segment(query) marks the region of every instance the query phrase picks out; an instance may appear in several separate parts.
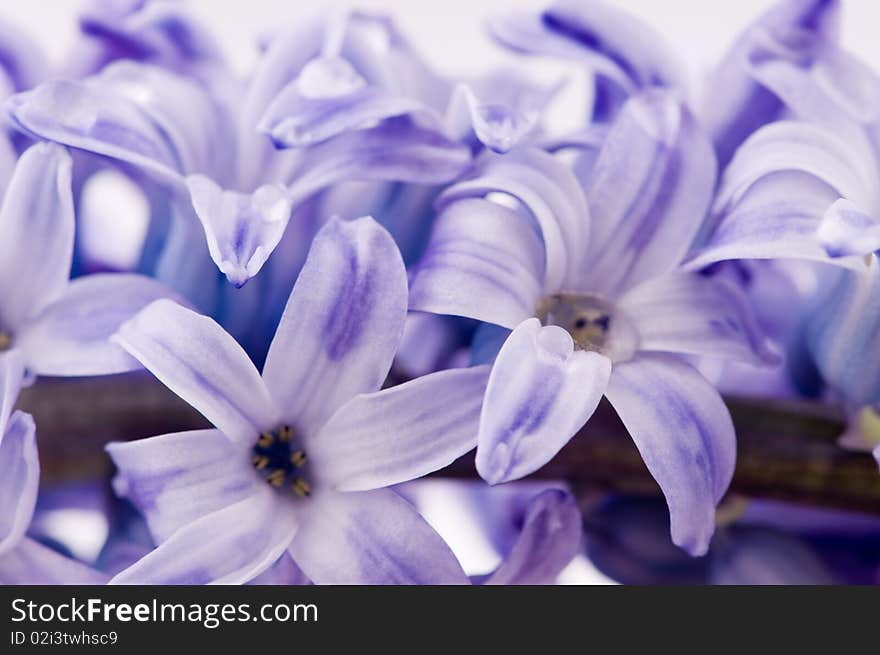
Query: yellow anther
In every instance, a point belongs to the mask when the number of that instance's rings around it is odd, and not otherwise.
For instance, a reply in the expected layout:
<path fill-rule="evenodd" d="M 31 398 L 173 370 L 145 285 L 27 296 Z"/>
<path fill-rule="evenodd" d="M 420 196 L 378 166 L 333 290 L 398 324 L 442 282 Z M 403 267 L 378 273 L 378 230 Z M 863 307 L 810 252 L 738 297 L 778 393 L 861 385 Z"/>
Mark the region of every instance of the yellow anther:
<path fill-rule="evenodd" d="M 262 433 L 258 439 L 257 444 L 259 447 L 264 448 L 271 446 L 274 441 L 274 436 L 270 433 Z"/>
<path fill-rule="evenodd" d="M 300 467 L 305 463 L 306 459 L 305 453 L 302 451 L 295 451 L 290 455 L 290 459 L 291 463 L 298 467 Z"/>
<path fill-rule="evenodd" d="M 298 477 L 291 485 L 292 490 L 300 496 L 308 496 L 310 493 L 310 487 L 308 483 L 304 480 Z"/>
<path fill-rule="evenodd" d="M 292 429 L 288 426 L 282 426 L 279 430 L 278 435 L 279 433 L 279 439 L 283 442 L 289 442 L 292 437 Z"/>
<path fill-rule="evenodd" d="M 269 462 L 268 457 L 259 455 L 255 455 L 253 459 L 253 463 L 255 467 L 259 470 L 265 469 Z"/>
<path fill-rule="evenodd" d="M 285 476 L 285 471 L 282 469 L 275 469 L 267 476 L 267 480 L 272 486 L 279 487 L 283 485 Z"/>

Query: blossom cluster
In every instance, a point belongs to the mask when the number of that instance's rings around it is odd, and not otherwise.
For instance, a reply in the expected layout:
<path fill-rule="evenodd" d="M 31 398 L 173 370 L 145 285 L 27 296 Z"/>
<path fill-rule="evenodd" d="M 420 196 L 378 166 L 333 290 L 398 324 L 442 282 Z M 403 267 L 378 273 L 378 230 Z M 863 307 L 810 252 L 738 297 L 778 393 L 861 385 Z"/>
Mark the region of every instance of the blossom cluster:
<path fill-rule="evenodd" d="M 780 0 L 739 35 L 702 89 L 688 89 L 686 69 L 664 37 L 609 2 L 570 0 L 488 18 L 488 34 L 510 56 L 509 68 L 453 80 L 431 69 L 390 16 L 362 11 L 324 12 L 276 30 L 245 77 L 232 69 L 208 27 L 171 0 L 92 0 L 81 12 L 78 39 L 62 67 L 51 67 L 20 30 L 0 29 L 4 127 L 0 141 L 0 580 L 7 583 L 236 584 L 552 584 L 571 561 L 586 557 L 615 580 L 639 582 L 859 582 L 880 575 L 880 519 L 725 498 L 736 466 L 736 433 L 722 394 L 827 400 L 867 413 L 880 399 L 880 76 L 838 44 L 838 0 Z M 144 369 L 201 414 L 211 427 L 106 444 L 117 507 L 100 557 L 78 557 L 40 533 L 39 421 L 15 406 L 21 390 L 49 377 L 124 374 Z M 602 402 L 610 402 L 666 500 L 615 495 L 580 504 L 565 483 L 526 481 L 578 435 Z M 109 176 L 125 181 L 147 207 L 148 218 L 130 258 L 116 232 L 94 235 L 94 184 Z M 479 534 L 499 555 L 490 569 L 468 565 L 432 513 L 439 497 L 461 517 L 453 531 Z M 521 58 L 552 59 L 588 80 L 585 97 L 563 96 L 563 84 L 536 81 L 515 66 Z M 477 482 L 423 479 L 461 458 L 474 462 Z M 550 118 L 559 110 L 587 114 L 580 126 L 559 131 Z"/>

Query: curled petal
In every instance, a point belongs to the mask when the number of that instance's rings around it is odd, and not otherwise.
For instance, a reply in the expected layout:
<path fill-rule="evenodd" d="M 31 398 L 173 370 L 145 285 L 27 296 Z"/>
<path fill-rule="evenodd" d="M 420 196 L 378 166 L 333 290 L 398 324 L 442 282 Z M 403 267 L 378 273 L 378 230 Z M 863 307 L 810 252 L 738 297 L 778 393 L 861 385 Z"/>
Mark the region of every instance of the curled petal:
<path fill-rule="evenodd" d="M 517 200 L 532 214 L 540 228 L 546 250 L 544 280 L 545 288 L 556 289 L 571 286 L 573 273 L 578 271 L 589 235 L 590 225 L 589 211 L 582 189 L 570 169 L 550 155 L 537 149 L 519 149 L 500 157 L 489 152 L 478 163 L 473 177 L 449 188 L 437 199 L 438 211 L 452 203 L 467 198 L 481 198 L 495 192 L 511 196 Z"/>
<path fill-rule="evenodd" d="M 537 319 L 531 318 L 516 327 L 499 352 L 489 379 L 480 421 L 476 465 L 481 476 L 492 484 L 518 479 L 535 471 L 549 461 L 590 418 L 602 397 L 611 373 L 611 362 L 604 355 L 575 349 L 571 337 L 561 328 L 554 326 L 542 327 Z"/>
<path fill-rule="evenodd" d="M 435 313 L 464 316 L 512 328 L 533 314 L 542 292 L 544 259 L 544 247 L 528 216 L 484 199 L 465 199 L 448 205 L 437 218 L 428 248 L 419 263 L 412 280 L 410 295 L 410 309 Z"/>
<path fill-rule="evenodd" d="M 829 384 L 843 393 L 847 399 L 859 406 L 877 404 L 880 400 L 880 341 L 877 337 L 880 326 L 880 267 L 875 256 L 865 271 L 840 271 L 837 279 L 820 299 L 807 321 L 806 330 L 808 346 L 822 375 Z"/>
<path fill-rule="evenodd" d="M 65 149 L 54 144 L 42 143 L 29 148 L 19 159 L 0 208 L 0 287 L 0 332 L 15 330 L 60 296 L 67 284 L 70 273 L 74 236 L 74 211 L 71 187 L 71 158 Z"/>
<path fill-rule="evenodd" d="M 582 548 L 582 517 L 575 498 L 569 493 L 560 489 L 550 489 L 540 493 L 530 501 L 524 519 L 522 529 L 511 550 L 496 571 L 487 579 L 486 584 L 504 585 L 515 584 L 554 584 L 558 575 Z"/>
<path fill-rule="evenodd" d="M 279 506 L 279 496 L 264 484 L 254 494 L 232 505 L 206 515 L 179 529 L 153 551 L 111 579 L 109 584 L 135 585 L 141 584 L 190 585 L 215 584 L 242 584 L 257 576 L 276 562 L 290 543 L 297 529 L 297 516 L 290 506 Z"/>
<path fill-rule="evenodd" d="M 271 345 L 263 371 L 263 378 L 276 404 L 285 419 L 309 436 L 313 436 L 337 409 L 357 394 L 377 391 L 387 375 L 402 334 L 406 315 L 407 285 L 405 268 L 397 247 L 388 232 L 370 217 L 347 222 L 332 218 L 314 239 L 306 262 L 298 277 Z"/>
<path fill-rule="evenodd" d="M 248 458 L 249 452 L 233 443 L 218 430 L 199 430 L 159 436 L 127 442 L 109 443 L 106 448 L 118 471 L 113 483 L 116 494 L 132 502 L 145 517 L 155 540 L 160 543 L 166 540 L 179 529 L 208 514 L 234 504 L 251 495 L 261 481 L 254 471 Z"/>
<path fill-rule="evenodd" d="M 276 428 L 277 414 L 269 394 L 256 369 L 240 345 L 212 319 L 200 315 L 170 300 L 157 300 L 121 326 L 113 339 L 175 393 L 188 402 L 231 439 L 250 445 L 262 431 Z"/>
<path fill-rule="evenodd" d="M 618 305 L 633 319 L 640 337 L 639 350 L 674 352 L 760 363 L 779 364 L 780 358 L 774 347 L 760 327 L 748 299 L 742 291 L 727 280 L 690 273 L 673 272 L 642 284 L 627 292 Z"/>
<path fill-rule="evenodd" d="M 476 446 L 482 400 L 489 373 L 489 366 L 441 371 L 371 394 L 359 395 L 344 405 L 329 420 L 309 446 L 313 476 L 343 491 L 356 491 L 384 487 L 417 478 L 444 467 Z"/>
<path fill-rule="evenodd" d="M 197 175 L 187 177 L 186 183 L 195 212 L 204 228 L 211 257 L 230 282 L 238 288 L 258 273 L 283 236 L 291 214 L 291 203 L 285 188 L 280 185 L 263 185 L 253 192 L 246 194 L 222 189 L 208 177 Z"/>
<path fill-rule="evenodd" d="M 16 410 L 12 415 L 5 427 L 5 434 L 0 434 L 0 470 L 3 474 L 0 478 L 0 555 L 18 546 L 30 523 L 36 501 L 40 469 L 37 453 L 35 424 L 31 415 Z"/>
<path fill-rule="evenodd" d="M 468 579 L 449 547 L 409 503 L 388 488 L 373 491 L 345 493 L 328 492 L 311 499 L 308 513 L 290 548 L 291 555 L 306 575 L 317 584 L 468 584 Z"/>
<path fill-rule="evenodd" d="M 26 356 L 29 369 L 38 375 L 59 376 L 84 376 L 120 373 L 141 368 L 140 363 L 109 339 L 120 326 L 153 301 L 174 296 L 166 287 L 152 279 L 137 274 L 95 274 L 75 279 L 61 296 L 25 327 L 17 337 L 16 344 Z"/>
<path fill-rule="evenodd" d="M 665 495 L 669 507 L 672 541 L 694 556 L 705 554 L 715 527 L 715 507 L 726 491 L 732 477 L 736 458 L 736 440 L 730 414 L 716 390 L 692 367 L 671 356 L 640 354 L 635 360 L 615 365 L 606 394 L 634 441 L 647 467 Z"/>
<path fill-rule="evenodd" d="M 680 263 L 703 224 L 714 191 L 716 164 L 711 145 L 691 114 L 669 93 L 656 89 L 642 94 L 627 102 L 606 138 L 591 172 L 586 194 L 594 217 L 589 254 L 583 261 L 581 286 L 613 297 L 616 293 L 672 269 Z"/>
<path fill-rule="evenodd" d="M 860 210 L 851 202 L 842 198 L 834 203 L 824 215 L 818 229 L 818 237 L 820 242 L 831 257 L 837 257 L 853 255 L 865 255 L 880 250 L 880 220 Z"/>

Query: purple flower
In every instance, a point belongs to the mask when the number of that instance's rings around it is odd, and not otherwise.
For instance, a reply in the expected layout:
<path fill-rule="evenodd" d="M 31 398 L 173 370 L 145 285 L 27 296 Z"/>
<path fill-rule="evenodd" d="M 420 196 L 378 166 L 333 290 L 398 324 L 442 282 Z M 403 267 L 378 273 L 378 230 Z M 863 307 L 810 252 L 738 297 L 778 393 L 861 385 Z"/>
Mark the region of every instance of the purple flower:
<path fill-rule="evenodd" d="M 449 188 L 440 199 L 441 210 L 429 248 L 416 271 L 410 294 L 410 309 L 466 316 L 512 329 L 492 368 L 481 417 L 476 466 L 482 476 L 492 484 L 520 478 L 546 464 L 590 417 L 603 395 L 613 404 L 668 499 L 673 540 L 694 555 L 705 552 L 714 527 L 714 508 L 730 482 L 735 458 L 735 439 L 731 419 L 717 391 L 679 355 L 719 357 L 759 362 L 777 361 L 741 292 L 722 280 L 678 270 L 709 206 L 716 176 L 712 147 L 689 113 L 668 95 L 656 89 L 627 102 L 599 152 L 587 189 L 583 192 L 570 170 L 546 153 L 535 150 L 482 159 L 474 178 Z M 485 198 L 499 193 L 515 199 L 517 208 Z"/>
<path fill-rule="evenodd" d="M 12 351 L 0 354 L 0 478 L 0 584 L 102 584 L 107 578 L 90 568 L 62 555 L 26 536 L 36 503 L 40 472 L 37 453 L 35 424 L 31 415 L 13 409 L 24 373 L 24 363 L 19 353 Z"/>
<path fill-rule="evenodd" d="M 481 401 L 488 374 L 487 367 L 443 371 L 380 392 L 403 330 L 407 299 L 406 272 L 392 237 L 369 217 L 349 222 L 331 220 L 318 234 L 291 295 L 260 375 L 239 345 L 213 321 L 168 301 L 157 301 L 121 328 L 114 339 L 163 382 L 207 417 L 216 428 L 109 445 L 108 451 L 119 469 L 116 491 L 132 500 L 145 515 L 159 548 L 114 578 L 115 583 L 248 582 L 277 561 L 287 549 L 306 577 L 317 583 L 455 583 L 468 581 L 448 547 L 408 503 L 386 487 L 435 471 L 474 447 Z"/>
<path fill-rule="evenodd" d="M 109 340 L 120 324 L 152 301 L 170 295 L 169 291 L 156 281 L 138 275 L 120 274 L 100 274 L 69 280 L 75 228 L 73 202 L 70 185 L 71 161 L 66 149 L 53 144 L 38 144 L 24 153 L 15 167 L 0 208 L 0 223 L 4 236 L 0 243 L 0 352 L 11 349 L 21 353 L 27 373 L 39 375 L 70 376 L 98 375 L 123 372 L 141 368 L 137 362 Z"/>

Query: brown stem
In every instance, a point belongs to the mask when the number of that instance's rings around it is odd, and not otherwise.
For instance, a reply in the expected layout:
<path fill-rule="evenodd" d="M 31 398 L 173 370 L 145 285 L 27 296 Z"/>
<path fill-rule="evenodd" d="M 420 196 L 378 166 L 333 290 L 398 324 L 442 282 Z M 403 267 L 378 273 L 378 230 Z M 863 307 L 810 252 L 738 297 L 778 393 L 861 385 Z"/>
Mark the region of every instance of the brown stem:
<path fill-rule="evenodd" d="M 727 398 L 738 436 L 738 462 L 730 492 L 743 495 L 880 514 L 880 476 L 872 456 L 844 450 L 836 442 L 845 426 L 839 410 L 815 403 Z M 85 478 L 109 472 L 110 464 L 102 449 L 106 442 L 206 427 L 205 419 L 146 373 L 87 379 L 46 379 L 21 392 L 18 407 L 33 414 L 37 422 L 42 472 L 46 482 Z M 660 493 L 614 410 L 604 401 L 586 426 L 536 477 L 568 480 L 576 488 L 635 493 Z M 436 474 L 443 477 L 476 478 L 471 453 Z"/>

